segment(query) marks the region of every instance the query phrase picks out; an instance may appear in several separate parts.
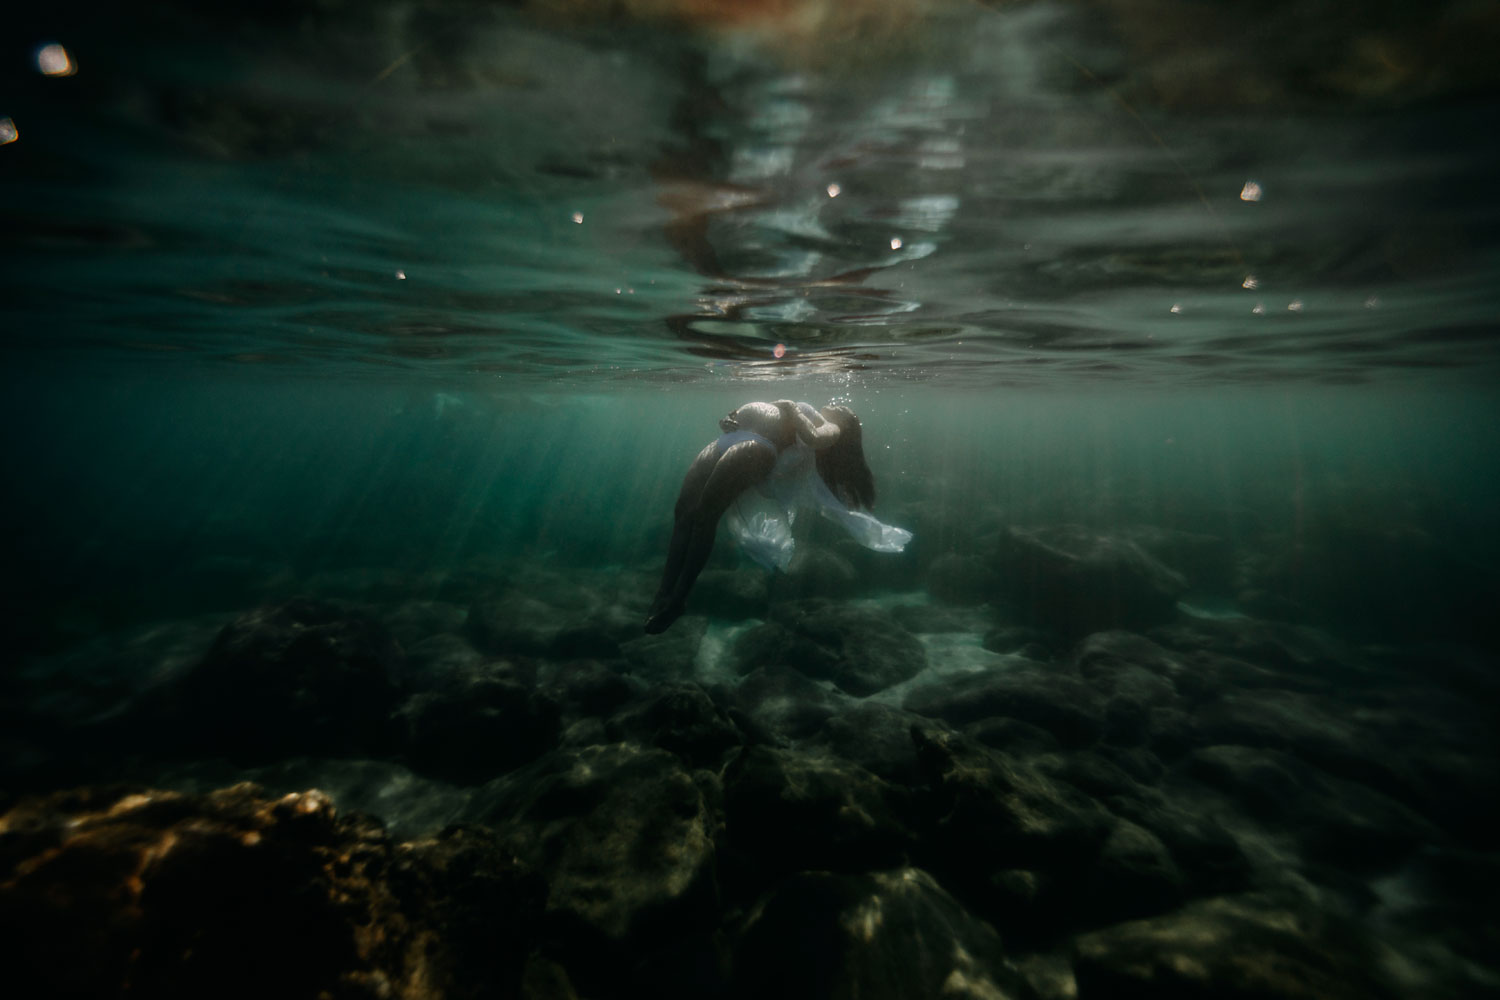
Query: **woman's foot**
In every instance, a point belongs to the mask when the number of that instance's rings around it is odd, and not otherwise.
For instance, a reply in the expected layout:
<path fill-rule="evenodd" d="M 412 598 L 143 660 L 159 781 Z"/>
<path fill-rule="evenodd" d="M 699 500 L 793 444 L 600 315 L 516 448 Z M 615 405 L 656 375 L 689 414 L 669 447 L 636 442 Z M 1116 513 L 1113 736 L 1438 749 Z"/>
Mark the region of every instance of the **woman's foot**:
<path fill-rule="evenodd" d="M 668 604 L 654 605 L 648 615 L 644 628 L 646 634 L 659 634 L 668 629 L 683 613 L 684 607 Z"/>

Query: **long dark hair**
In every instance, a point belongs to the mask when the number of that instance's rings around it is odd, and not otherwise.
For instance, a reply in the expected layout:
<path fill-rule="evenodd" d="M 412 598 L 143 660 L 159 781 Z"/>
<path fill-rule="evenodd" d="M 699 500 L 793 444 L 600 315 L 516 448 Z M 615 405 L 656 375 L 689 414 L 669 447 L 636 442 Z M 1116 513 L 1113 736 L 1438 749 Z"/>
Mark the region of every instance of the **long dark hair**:
<path fill-rule="evenodd" d="M 830 405 L 821 408 L 822 417 L 840 427 L 837 443 L 816 453 L 817 471 L 830 490 L 851 510 L 872 509 L 876 494 L 874 478 L 863 453 L 861 424 L 857 416 L 845 406 Z"/>

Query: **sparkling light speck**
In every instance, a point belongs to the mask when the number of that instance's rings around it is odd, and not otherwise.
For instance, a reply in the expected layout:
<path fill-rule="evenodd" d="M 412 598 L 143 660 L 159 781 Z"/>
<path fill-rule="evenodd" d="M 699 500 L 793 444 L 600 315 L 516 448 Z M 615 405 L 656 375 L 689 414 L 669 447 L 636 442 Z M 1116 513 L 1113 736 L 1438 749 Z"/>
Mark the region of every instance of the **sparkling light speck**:
<path fill-rule="evenodd" d="M 40 48 L 37 52 L 36 60 L 39 71 L 46 75 L 56 77 L 72 76 L 76 74 L 78 68 L 68 52 L 61 44 L 51 43 Z"/>

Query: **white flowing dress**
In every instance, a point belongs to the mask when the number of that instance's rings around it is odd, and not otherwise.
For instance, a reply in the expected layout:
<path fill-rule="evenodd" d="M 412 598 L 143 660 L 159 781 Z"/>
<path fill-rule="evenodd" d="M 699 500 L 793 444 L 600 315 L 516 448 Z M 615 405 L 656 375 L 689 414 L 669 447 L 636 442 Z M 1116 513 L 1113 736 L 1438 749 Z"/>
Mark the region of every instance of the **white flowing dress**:
<path fill-rule="evenodd" d="M 867 513 L 849 510 L 818 475 L 814 450 L 799 439 L 779 454 L 773 470 L 755 490 L 747 490 L 729 506 L 725 519 L 738 544 L 754 561 L 768 569 L 787 569 L 796 550 L 792 527 L 799 512 L 811 510 L 836 523 L 861 545 L 878 552 L 901 552 L 913 536 L 908 530 L 887 525 Z M 746 440 L 758 440 L 774 448 L 770 441 L 750 431 L 736 431 L 721 436 L 717 443 L 721 453 L 729 447 Z M 799 403 L 799 408 L 817 413 L 809 403 Z"/>

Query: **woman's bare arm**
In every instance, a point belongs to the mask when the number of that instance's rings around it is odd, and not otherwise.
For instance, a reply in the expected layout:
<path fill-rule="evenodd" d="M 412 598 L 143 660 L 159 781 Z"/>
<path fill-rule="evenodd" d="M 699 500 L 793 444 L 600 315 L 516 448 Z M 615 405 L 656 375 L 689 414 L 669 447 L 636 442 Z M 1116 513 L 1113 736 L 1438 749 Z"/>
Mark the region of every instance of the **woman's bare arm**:
<path fill-rule="evenodd" d="M 810 415 L 794 402 L 789 400 L 778 400 L 775 404 L 782 414 L 793 422 L 798 437 L 814 450 L 823 450 L 837 442 L 841 429 L 835 424 L 826 420 L 814 410 Z"/>

